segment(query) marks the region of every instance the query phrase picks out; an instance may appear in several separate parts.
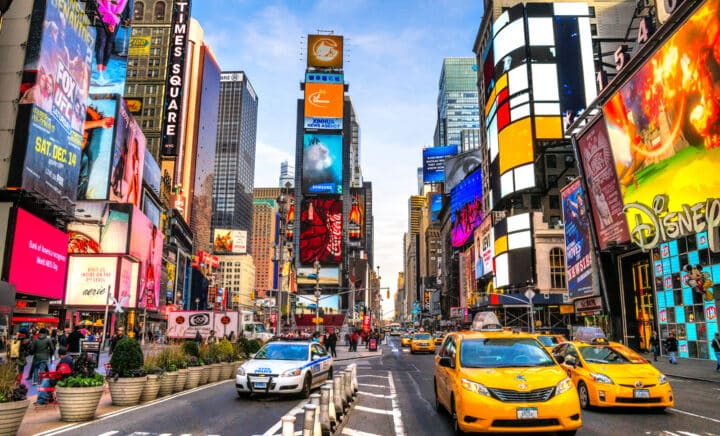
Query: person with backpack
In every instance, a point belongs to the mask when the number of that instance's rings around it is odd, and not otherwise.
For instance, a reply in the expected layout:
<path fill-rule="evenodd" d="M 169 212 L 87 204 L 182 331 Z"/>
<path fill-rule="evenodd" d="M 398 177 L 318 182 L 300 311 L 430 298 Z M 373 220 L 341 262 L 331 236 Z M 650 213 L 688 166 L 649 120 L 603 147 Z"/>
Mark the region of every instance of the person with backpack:
<path fill-rule="evenodd" d="M 41 328 L 38 335 L 38 339 L 32 342 L 31 353 L 33 356 L 30 373 L 27 379 L 32 379 L 34 385 L 38 385 L 38 373 L 41 371 L 46 371 L 49 367 L 49 363 L 55 351 L 51 340 L 48 336 L 49 331 L 45 328 Z"/>
<path fill-rule="evenodd" d="M 27 358 L 31 352 L 31 346 L 32 340 L 26 327 L 22 327 L 10 345 L 10 358 L 16 362 L 18 374 L 24 374 L 24 369 L 27 363 Z"/>
<path fill-rule="evenodd" d="M 40 387 L 44 389 L 39 389 L 36 404 L 42 405 L 55 401 L 52 390 L 47 389 L 55 386 L 59 380 L 66 378 L 72 374 L 73 360 L 72 356 L 68 354 L 68 349 L 64 346 L 59 346 L 58 351 L 59 359 L 55 369 L 60 377 L 59 379 L 55 378 L 47 378 L 43 379 Z"/>

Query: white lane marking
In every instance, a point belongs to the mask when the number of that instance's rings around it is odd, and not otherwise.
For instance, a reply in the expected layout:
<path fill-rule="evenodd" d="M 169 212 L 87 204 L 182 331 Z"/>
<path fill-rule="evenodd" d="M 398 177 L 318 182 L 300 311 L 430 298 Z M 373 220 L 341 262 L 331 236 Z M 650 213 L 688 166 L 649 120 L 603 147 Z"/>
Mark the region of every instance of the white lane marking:
<path fill-rule="evenodd" d="M 392 395 L 388 395 L 376 394 L 362 391 L 358 391 L 358 394 L 374 397 L 379 398 L 393 398 L 393 396 Z"/>
<path fill-rule="evenodd" d="M 404 436 L 405 434 L 402 421 L 401 413 L 396 396 L 397 396 L 395 388 L 394 382 L 391 371 L 388 371 L 389 385 L 390 390 L 393 413 L 393 419 L 396 436 Z"/>
<path fill-rule="evenodd" d="M 395 413 L 391 410 L 388 410 L 373 408 L 358 405 L 353 408 L 357 411 L 363 411 L 371 413 L 386 415 L 392 415 Z"/>
<path fill-rule="evenodd" d="M 388 377 L 376 375 L 367 375 L 360 374 L 356 375 L 357 378 L 364 377 L 371 377 L 378 378 L 387 379 Z"/>
<path fill-rule="evenodd" d="M 358 383 L 359 386 L 372 387 L 385 388 L 388 386 L 374 384 Z"/>
<path fill-rule="evenodd" d="M 110 432 L 103 433 L 97 436 L 111 436 L 115 434 L 119 433 L 119 431 L 108 431 Z"/>
<path fill-rule="evenodd" d="M 416 393 L 417 398 L 418 398 L 424 403 L 425 407 L 428 411 L 433 412 L 433 407 L 422 395 L 420 388 L 418 384 L 414 379 L 414 378 L 409 375 L 408 374 L 408 378 L 411 382 L 413 386 Z"/>
<path fill-rule="evenodd" d="M 300 413 L 304 410 L 303 407 L 306 404 L 308 404 L 308 400 L 303 399 L 292 409 L 285 415 L 296 415 Z M 271 436 L 276 434 L 276 432 L 282 428 L 282 418 L 262 435 L 265 436 Z"/>
<path fill-rule="evenodd" d="M 420 372 L 420 371 L 414 364 L 410 364 L 408 365 L 414 368 L 414 372 Z"/>
<path fill-rule="evenodd" d="M 686 415 L 698 418 L 703 419 L 716 423 L 720 423 L 720 420 L 718 419 L 713 418 L 681 410 L 680 409 L 670 408 L 669 410 L 673 412 L 675 412 Z"/>
<path fill-rule="evenodd" d="M 391 347 L 391 351 L 394 353 L 398 353 L 399 352 L 398 348 L 394 347 Z"/>
<path fill-rule="evenodd" d="M 352 436 L 382 436 L 377 434 L 365 432 L 348 428 L 344 428 L 341 434 L 343 435 Z"/>
<path fill-rule="evenodd" d="M 676 432 L 682 435 L 691 436 L 700 436 L 699 434 L 685 431 L 678 431 Z"/>

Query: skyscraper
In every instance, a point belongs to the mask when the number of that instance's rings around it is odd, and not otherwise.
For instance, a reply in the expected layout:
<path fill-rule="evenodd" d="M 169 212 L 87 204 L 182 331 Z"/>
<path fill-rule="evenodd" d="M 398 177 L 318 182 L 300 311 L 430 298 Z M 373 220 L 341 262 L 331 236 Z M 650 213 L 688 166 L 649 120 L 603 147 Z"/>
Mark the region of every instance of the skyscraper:
<path fill-rule="evenodd" d="M 274 253 L 277 241 L 276 240 L 277 227 L 279 223 L 278 216 L 278 198 L 281 194 L 281 188 L 255 188 L 253 204 L 253 222 L 252 237 L 249 241 L 255 265 L 255 277 L 254 286 L 257 298 L 264 295 L 261 291 L 276 289 L 275 276 L 276 265 L 274 261 Z"/>
<path fill-rule="evenodd" d="M 479 110 L 477 84 L 477 69 L 474 58 L 470 57 L 456 58 L 444 58 L 438 85 L 439 86 L 437 105 L 438 114 L 434 145 L 461 145 L 461 130 L 466 129 L 479 129 Z"/>
<path fill-rule="evenodd" d="M 287 160 L 286 160 L 281 163 L 280 177 L 279 180 L 279 186 L 284 187 L 286 183 L 290 183 L 290 187 L 294 187 L 295 179 L 295 169 L 294 165 Z"/>
<path fill-rule="evenodd" d="M 247 230 L 248 239 L 252 241 L 253 195 L 256 141 L 258 98 L 244 71 L 222 72 L 221 80 L 216 147 L 215 175 L 213 193 L 213 209 L 212 228 Z"/>

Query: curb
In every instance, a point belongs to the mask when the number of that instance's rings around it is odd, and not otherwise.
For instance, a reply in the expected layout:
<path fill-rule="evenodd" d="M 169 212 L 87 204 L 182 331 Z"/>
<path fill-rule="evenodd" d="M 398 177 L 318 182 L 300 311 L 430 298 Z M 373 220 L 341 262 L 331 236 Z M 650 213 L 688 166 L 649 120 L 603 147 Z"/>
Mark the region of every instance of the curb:
<path fill-rule="evenodd" d="M 349 419 L 350 414 L 354 411 L 355 406 L 357 402 L 357 397 L 355 397 L 355 398 L 348 409 L 346 414 L 344 415 L 342 420 L 335 430 L 332 434 L 334 436 L 340 436 L 342 433 Z"/>
<path fill-rule="evenodd" d="M 354 360 L 367 358 L 371 358 L 382 357 L 384 353 L 379 353 L 379 354 L 367 356 L 348 357 L 342 358 L 338 358 L 332 360 L 335 362 L 346 361 L 350 360 Z"/>
<path fill-rule="evenodd" d="M 663 374 L 669 377 L 671 377 L 681 379 L 697 381 L 704 382 L 717 383 L 715 384 L 720 383 L 720 380 L 715 380 L 704 378 L 690 376 L 684 375 L 673 374 L 665 372 Z"/>

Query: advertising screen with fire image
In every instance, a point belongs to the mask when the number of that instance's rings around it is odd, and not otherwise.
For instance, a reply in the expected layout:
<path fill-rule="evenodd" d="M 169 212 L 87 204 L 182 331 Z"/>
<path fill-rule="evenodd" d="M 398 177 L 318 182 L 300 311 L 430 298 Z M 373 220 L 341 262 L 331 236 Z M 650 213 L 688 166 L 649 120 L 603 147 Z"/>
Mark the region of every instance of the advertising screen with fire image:
<path fill-rule="evenodd" d="M 300 223 L 300 262 L 311 265 L 316 260 L 322 263 L 339 263 L 342 259 L 342 201 L 338 199 L 303 199 Z"/>
<path fill-rule="evenodd" d="M 720 21 L 718 5 L 720 0 L 708 0 L 680 27 L 620 89 L 603 107 L 624 204 L 639 203 L 651 205 L 656 194 L 665 193 L 669 199 L 668 210 L 682 210 L 682 205 L 703 202 L 720 191 L 720 173 L 718 165 L 720 161 Z"/>

